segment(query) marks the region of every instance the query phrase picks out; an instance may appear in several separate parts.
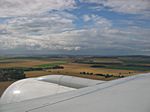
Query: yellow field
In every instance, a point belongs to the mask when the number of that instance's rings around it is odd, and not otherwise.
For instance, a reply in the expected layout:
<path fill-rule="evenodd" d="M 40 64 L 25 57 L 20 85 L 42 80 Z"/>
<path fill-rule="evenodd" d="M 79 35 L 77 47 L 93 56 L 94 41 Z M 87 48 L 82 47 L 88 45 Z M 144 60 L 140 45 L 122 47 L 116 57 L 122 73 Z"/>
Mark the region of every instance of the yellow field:
<path fill-rule="evenodd" d="M 50 69 L 42 71 L 33 71 L 25 72 L 26 76 L 29 77 L 36 77 L 51 74 L 63 74 L 70 75 L 83 76 L 85 77 L 85 75 L 81 75 L 80 72 L 87 72 L 95 74 L 111 74 L 115 76 L 121 75 L 127 76 L 136 74 L 140 73 L 139 71 L 131 70 L 124 70 L 116 69 L 100 68 L 94 68 L 90 67 L 91 65 L 92 64 L 87 64 L 71 63 L 70 59 L 68 59 L 68 63 L 63 65 L 64 67 L 64 69 Z M 57 59 L 47 59 L 43 60 L 33 59 L 6 59 L 8 60 L 4 60 L 1 64 L 1 60 L 0 63 L 0 68 L 17 67 L 35 67 L 39 65 L 46 64 L 54 63 L 60 61 Z M 103 58 L 101 59 L 95 59 L 96 62 L 116 62 L 121 62 L 115 59 Z M 100 76 L 86 76 L 87 77 L 97 77 L 97 79 L 101 79 Z M 65 62 L 67 60 L 66 58 Z M 129 73 L 130 71 L 130 75 Z M 102 79 L 104 79 L 103 77 Z"/>
<path fill-rule="evenodd" d="M 1 63 L 0 61 L 0 68 L 16 67 L 35 67 L 39 65 L 46 64 L 55 63 L 59 61 L 55 60 L 57 61 L 53 60 L 35 60 L 31 59 L 33 60 L 29 59 L 14 59 L 10 60 L 4 61 Z M 7 63 L 4 63 L 5 62 Z"/>
<path fill-rule="evenodd" d="M 113 69 L 97 68 L 91 68 L 89 64 L 80 64 L 74 63 L 70 63 L 68 64 L 63 65 L 64 67 L 64 69 L 50 69 L 43 71 L 37 71 L 25 72 L 27 78 L 28 77 L 36 77 L 45 75 L 56 74 L 60 74 L 69 75 L 83 77 L 94 79 L 105 80 L 110 80 L 113 78 L 107 78 L 107 79 L 103 77 L 92 75 L 88 76 L 90 75 L 83 75 L 79 73 L 82 72 L 87 72 L 95 74 L 111 74 L 115 76 L 121 75 L 118 73 L 122 73 L 120 74 L 126 76 L 134 75 L 139 73 L 141 72 L 130 70 L 117 70 Z M 130 75 L 129 73 L 130 71 Z"/>
<path fill-rule="evenodd" d="M 96 74 L 112 74 L 117 76 L 118 75 L 120 74 L 118 73 L 123 73 L 121 74 L 127 76 L 131 74 L 127 74 L 130 72 L 137 73 L 136 71 L 128 70 L 118 70 L 112 69 L 98 68 L 91 68 L 89 64 L 75 64 L 71 63 L 71 64 L 64 65 L 65 69 L 61 70 L 62 72 L 66 72 L 67 71 L 71 73 L 75 73 L 86 72 L 90 72 Z"/>
<path fill-rule="evenodd" d="M 36 77 L 52 74 L 50 72 L 46 71 L 28 71 L 30 72 L 25 72 L 27 78 L 28 77 Z"/>
<path fill-rule="evenodd" d="M 102 76 L 91 75 L 81 74 L 79 73 L 82 72 L 97 74 L 111 74 L 115 76 L 119 76 L 120 74 L 124 76 L 126 76 L 135 75 L 141 73 L 145 73 L 135 70 L 125 70 L 117 69 L 99 68 L 92 68 L 91 65 L 93 64 L 85 64 L 73 63 L 72 64 L 73 60 L 72 58 L 63 58 L 57 59 L 49 58 L 47 59 L 14 59 L 0 60 L 0 68 L 19 67 L 36 67 L 40 65 L 54 63 L 56 63 L 60 61 L 64 61 L 68 62 L 62 65 L 60 65 L 64 67 L 64 69 L 48 69 L 41 71 L 31 71 L 25 72 L 27 78 L 28 77 L 37 77 L 41 76 L 54 74 L 61 75 L 66 75 L 82 77 L 87 78 L 101 80 L 111 80 L 115 79 L 114 77 L 106 78 Z M 94 62 L 109 63 L 121 63 L 119 60 L 115 59 L 104 58 L 100 58 L 98 59 L 94 59 Z M 0 96 L 4 90 L 13 82 L 11 81 L 9 82 L 0 82 Z M 148 64 L 140 64 L 143 65 L 150 66 L 149 62 Z M 130 71 L 130 75 L 129 73 Z"/>

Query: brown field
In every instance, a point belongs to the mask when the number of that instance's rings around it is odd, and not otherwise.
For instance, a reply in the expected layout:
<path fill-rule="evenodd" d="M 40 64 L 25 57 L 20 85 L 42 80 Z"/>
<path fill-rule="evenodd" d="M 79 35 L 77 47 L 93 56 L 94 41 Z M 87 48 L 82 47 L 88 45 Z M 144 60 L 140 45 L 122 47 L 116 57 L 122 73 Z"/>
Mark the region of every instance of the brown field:
<path fill-rule="evenodd" d="M 0 97 L 4 91 L 7 87 L 13 83 L 13 81 L 9 81 L 5 82 L 0 82 Z"/>
<path fill-rule="evenodd" d="M 41 71 L 33 71 L 25 72 L 27 78 L 28 77 L 36 77 L 51 74 L 59 74 L 70 75 L 83 76 L 79 73 L 82 72 L 87 72 L 95 74 L 111 74 L 117 76 L 121 73 L 121 75 L 127 76 L 136 74 L 141 73 L 140 71 L 132 70 L 125 70 L 117 69 L 99 68 L 93 68 L 89 67 L 93 64 L 84 64 L 74 63 L 70 62 L 73 60 L 69 59 L 65 59 L 65 61 L 68 61 L 68 63 L 63 65 L 64 67 L 64 69 L 52 69 Z M 0 61 L 0 68 L 19 67 L 35 67 L 39 65 L 53 63 L 57 62 L 61 60 L 63 61 L 63 59 L 53 59 L 49 58 L 47 59 L 40 59 L 42 60 L 34 59 L 12 59 L 4 60 Z M 93 60 L 96 62 L 111 62 L 113 63 L 120 62 L 119 60 L 111 58 L 97 58 Z M 98 79 L 100 79 L 100 76 L 97 76 L 97 80 Z M 96 76 L 90 76 L 91 78 Z M 147 65 L 149 65 L 148 63 Z M 129 73 L 130 71 L 130 75 Z M 104 79 L 103 77 L 102 79 Z"/>
<path fill-rule="evenodd" d="M 49 60 L 35 60 L 31 59 L 33 60 L 29 59 L 22 59 L 24 60 L 18 59 L 11 59 L 13 60 L 1 61 L 0 62 L 0 68 L 4 68 L 15 67 L 34 67 L 39 65 L 53 63 L 57 62 L 59 61 Z M 4 63 L 5 62 L 7 63 Z"/>
<path fill-rule="evenodd" d="M 117 78 L 111 77 L 112 78 L 107 78 L 100 76 L 92 75 L 80 74 L 80 72 L 86 72 L 96 74 L 111 74 L 115 76 L 119 76 L 120 74 L 124 76 L 128 76 L 135 75 L 141 73 L 150 72 L 150 70 L 148 71 L 130 70 L 117 69 L 99 68 L 93 68 L 90 66 L 94 64 L 87 64 L 77 63 L 73 63 L 74 59 L 72 58 L 47 58 L 45 59 L 8 59 L 0 60 L 0 68 L 7 68 L 14 67 L 12 68 L 19 67 L 36 67 L 40 65 L 46 64 L 55 63 L 59 61 L 66 61 L 66 63 L 62 65 L 60 65 L 64 67 L 64 69 L 48 69 L 41 71 L 31 71 L 25 72 L 27 78 L 28 77 L 37 77 L 46 75 L 57 74 L 59 75 L 60 74 L 74 76 L 82 77 L 87 78 L 101 80 L 112 80 Z M 104 63 L 123 63 L 123 62 L 115 58 L 95 58 L 93 62 Z M 0 96 L 6 88 L 13 82 L 11 81 L 9 82 L 0 82 Z M 141 63 L 141 65 L 150 66 L 150 63 Z M 87 60 L 86 58 L 85 60 Z"/>
<path fill-rule="evenodd" d="M 87 72 L 95 74 L 111 74 L 117 76 L 120 74 L 118 73 L 122 73 L 122 75 L 127 76 L 128 76 L 140 73 L 141 72 L 130 70 L 117 70 L 113 69 L 97 68 L 91 68 L 89 64 L 80 64 L 74 63 L 71 63 L 63 65 L 64 67 L 64 69 L 51 69 L 43 71 L 37 71 L 25 72 L 27 78 L 28 77 L 36 77 L 45 75 L 56 74 L 61 74 L 68 75 L 77 76 L 89 78 L 101 80 L 109 80 L 112 78 L 108 78 L 106 79 L 103 77 L 93 75 L 91 76 L 85 75 L 81 75 L 80 72 Z M 129 74 L 130 71 L 133 74 Z"/>
<path fill-rule="evenodd" d="M 41 76 L 48 75 L 51 73 L 47 71 L 28 71 L 30 72 L 26 72 L 25 71 L 26 77 L 30 78 L 28 77 L 37 77 Z"/>
<path fill-rule="evenodd" d="M 88 72 L 90 72 L 96 74 L 100 74 L 98 73 L 104 74 L 108 74 L 119 75 L 119 73 L 123 73 L 121 74 L 128 76 L 129 75 L 128 72 L 134 72 L 134 73 L 137 71 L 127 70 L 116 70 L 112 69 L 100 68 L 92 68 L 91 69 L 90 64 L 76 64 L 72 63 L 70 64 L 64 65 L 65 69 L 61 70 L 64 72 L 69 71 L 67 72 L 73 73 Z"/>

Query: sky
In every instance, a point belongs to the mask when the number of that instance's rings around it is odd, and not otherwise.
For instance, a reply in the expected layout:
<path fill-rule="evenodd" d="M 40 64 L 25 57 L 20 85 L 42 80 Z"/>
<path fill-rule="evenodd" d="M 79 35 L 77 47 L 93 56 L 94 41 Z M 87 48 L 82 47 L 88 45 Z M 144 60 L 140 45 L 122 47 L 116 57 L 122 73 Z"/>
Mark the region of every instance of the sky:
<path fill-rule="evenodd" d="M 27 55 L 38 54 L 54 54 L 89 55 L 150 55 L 150 0 L 0 0 L 0 55 L 11 54 L 23 54 Z"/>

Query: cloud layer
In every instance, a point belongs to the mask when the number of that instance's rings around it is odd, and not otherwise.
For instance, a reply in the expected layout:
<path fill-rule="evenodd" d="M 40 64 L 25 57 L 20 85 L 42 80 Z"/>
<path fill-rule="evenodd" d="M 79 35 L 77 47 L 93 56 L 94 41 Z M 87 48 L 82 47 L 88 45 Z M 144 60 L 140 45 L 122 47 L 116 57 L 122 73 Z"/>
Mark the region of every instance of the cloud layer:
<path fill-rule="evenodd" d="M 1 17 L 14 16 L 20 16 L 25 15 L 23 16 L 38 14 L 52 10 L 59 10 L 73 8 L 75 5 L 75 1 L 73 0 L 42 0 L 44 1 L 38 0 L 12 0 L 14 1 L 10 0 L 0 0 L 0 15 Z"/>
<path fill-rule="evenodd" d="M 37 0 L 1 0 L 0 3 L 0 51 L 7 52 L 13 50 L 17 53 L 20 49 L 26 53 L 27 51 L 34 50 L 41 53 L 44 51 L 51 52 L 63 52 L 70 53 L 75 52 L 79 54 L 85 52 L 88 54 L 92 53 L 99 54 L 105 53 L 110 55 L 113 54 L 120 54 L 124 51 L 124 54 L 150 54 L 150 38 L 149 25 L 145 25 L 148 15 L 149 11 L 149 4 L 148 0 L 112 0 L 88 0 L 86 1 L 80 0 L 80 5 L 73 0 L 43 0 L 45 1 Z M 132 19 L 128 20 L 124 20 L 122 19 L 116 22 L 115 19 L 108 18 L 101 15 L 101 10 L 105 10 L 112 11 L 116 13 L 122 13 L 125 17 L 127 13 L 132 15 Z M 79 17 L 76 13 L 80 13 L 86 11 L 86 9 L 82 9 L 81 5 L 86 5 L 87 2 L 89 9 L 95 3 L 95 9 L 88 10 L 87 12 L 83 14 Z M 147 18 L 140 20 L 141 16 L 137 16 L 137 14 L 142 15 Z M 103 9 L 97 10 L 96 9 L 99 6 L 103 6 Z M 96 13 L 94 13 L 91 11 L 96 11 Z"/>
<path fill-rule="evenodd" d="M 80 0 L 81 2 L 94 3 L 101 5 L 105 6 L 103 7 L 108 7 L 110 10 L 120 12 L 132 14 L 144 13 L 148 13 L 150 9 L 150 4 L 149 0 Z"/>

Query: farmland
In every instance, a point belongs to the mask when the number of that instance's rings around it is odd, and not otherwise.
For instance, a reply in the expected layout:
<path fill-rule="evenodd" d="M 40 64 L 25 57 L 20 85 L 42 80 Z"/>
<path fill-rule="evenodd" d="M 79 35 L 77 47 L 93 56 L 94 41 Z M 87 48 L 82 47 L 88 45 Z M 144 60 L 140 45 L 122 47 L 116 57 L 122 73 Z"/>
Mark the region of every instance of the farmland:
<path fill-rule="evenodd" d="M 1 58 L 0 61 L 0 68 L 22 68 L 25 72 L 26 77 L 34 77 L 41 75 L 39 76 L 50 74 L 58 74 L 71 75 L 75 75 L 82 76 L 81 72 L 85 72 L 84 77 L 89 77 L 88 74 L 88 73 L 97 74 L 110 74 L 116 76 L 120 75 L 127 76 L 133 75 L 135 74 L 149 72 L 150 70 L 150 57 L 128 57 L 87 57 L 81 56 L 75 57 L 71 57 L 67 56 L 69 57 L 62 57 L 56 58 L 52 57 L 28 57 L 20 58 L 22 57 L 16 58 Z M 60 69 L 59 70 L 59 65 L 60 66 L 64 68 Z M 52 69 L 56 67 L 58 67 L 58 68 L 54 69 Z M 100 79 L 98 76 L 97 79 Z"/>
<path fill-rule="evenodd" d="M 137 56 L 109 57 L 104 57 L 84 56 L 75 56 L 55 57 L 50 57 L 44 56 L 46 57 L 25 57 L 5 58 L 0 58 L 0 69 L 20 69 L 24 71 L 25 77 L 37 77 L 47 75 L 55 74 L 59 74 L 75 76 L 100 80 L 111 80 L 126 77 L 126 76 L 137 75 L 135 74 L 150 72 L 150 57 L 146 56 Z M 6 82 L 4 82 L 4 85 L 2 81 L 1 83 L 0 90 L 2 87 L 1 87 L 3 84 L 3 89 L 15 80 L 10 79 Z"/>

